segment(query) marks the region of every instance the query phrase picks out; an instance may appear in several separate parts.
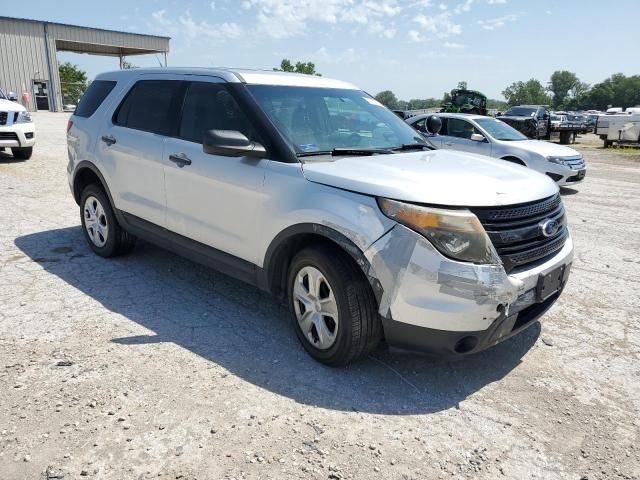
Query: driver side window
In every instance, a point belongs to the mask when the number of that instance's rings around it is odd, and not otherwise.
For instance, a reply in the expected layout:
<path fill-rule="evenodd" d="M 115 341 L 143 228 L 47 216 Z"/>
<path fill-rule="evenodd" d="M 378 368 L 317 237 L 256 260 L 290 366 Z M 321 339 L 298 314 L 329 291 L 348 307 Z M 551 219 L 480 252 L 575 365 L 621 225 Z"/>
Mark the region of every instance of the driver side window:
<path fill-rule="evenodd" d="M 466 139 L 471 139 L 471 135 L 475 133 L 480 133 L 471 123 L 465 120 L 460 119 L 456 118 L 449 118 L 447 124 L 447 135 L 454 137 Z"/>

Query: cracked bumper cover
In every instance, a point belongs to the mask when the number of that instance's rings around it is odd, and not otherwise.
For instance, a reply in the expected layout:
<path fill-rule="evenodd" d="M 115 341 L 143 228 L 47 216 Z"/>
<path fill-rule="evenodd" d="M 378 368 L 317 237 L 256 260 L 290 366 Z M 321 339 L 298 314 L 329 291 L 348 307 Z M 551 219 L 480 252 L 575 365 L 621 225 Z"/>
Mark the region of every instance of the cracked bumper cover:
<path fill-rule="evenodd" d="M 439 354 L 459 354 L 457 344 L 466 337 L 475 337 L 465 353 L 478 352 L 516 334 L 529 326 L 555 302 L 566 283 L 573 255 L 573 244 L 570 234 L 563 248 L 550 258 L 516 269 L 508 275 L 501 265 L 479 265 L 455 261 L 445 257 L 420 235 L 401 225 L 397 225 L 364 252 L 370 264 L 369 277 L 378 280 L 379 312 L 382 318 L 386 341 L 390 346 Z M 538 300 L 536 293 L 539 277 L 564 265 L 565 269 L 560 290 L 543 301 Z"/>

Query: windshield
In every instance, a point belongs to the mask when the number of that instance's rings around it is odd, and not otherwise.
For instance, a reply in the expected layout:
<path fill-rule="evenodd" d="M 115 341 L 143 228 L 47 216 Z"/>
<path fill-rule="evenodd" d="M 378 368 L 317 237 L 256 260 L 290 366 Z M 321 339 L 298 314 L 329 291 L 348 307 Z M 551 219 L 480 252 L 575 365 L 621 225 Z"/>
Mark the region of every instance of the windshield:
<path fill-rule="evenodd" d="M 551 115 L 551 120 L 554 121 L 561 121 L 561 117 L 558 115 Z"/>
<path fill-rule="evenodd" d="M 283 135 L 288 139 L 299 156 L 322 152 L 330 153 L 335 149 L 389 149 L 401 147 L 408 144 L 426 144 L 425 139 L 396 115 L 374 99 L 359 90 L 285 86 L 255 85 L 247 86 L 259 104 Z"/>
<path fill-rule="evenodd" d="M 0 99 L 4 99 L 6 100 L 7 98 L 3 91 L 2 90 L 1 88 L 0 90 Z"/>
<path fill-rule="evenodd" d="M 530 116 L 535 114 L 537 110 L 537 108 L 522 107 L 512 107 L 504 114 L 506 115 L 517 116 Z"/>
<path fill-rule="evenodd" d="M 490 136 L 497 140 L 508 141 L 514 141 L 527 140 L 527 137 L 505 123 L 499 120 L 491 118 L 481 118 L 476 120 L 479 126 L 483 128 Z"/>

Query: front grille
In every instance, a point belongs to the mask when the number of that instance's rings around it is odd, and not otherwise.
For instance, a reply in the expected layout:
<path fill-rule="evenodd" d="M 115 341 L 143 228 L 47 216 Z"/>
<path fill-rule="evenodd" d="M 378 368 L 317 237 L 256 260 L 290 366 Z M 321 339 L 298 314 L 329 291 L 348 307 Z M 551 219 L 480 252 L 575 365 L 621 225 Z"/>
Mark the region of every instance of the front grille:
<path fill-rule="evenodd" d="M 505 270 L 509 272 L 516 268 L 551 256 L 563 247 L 568 237 L 565 211 L 559 193 L 543 200 L 519 205 L 503 207 L 477 208 L 471 209 L 480 220 L 503 262 Z M 548 237 L 544 236 L 541 225 L 547 220 L 555 220 L 559 226 L 558 230 L 552 235 Z"/>
<path fill-rule="evenodd" d="M 0 140 L 11 140 L 18 141 L 18 138 L 17 133 L 13 132 L 0 132 Z"/>
<path fill-rule="evenodd" d="M 6 125 L 8 113 L 0 111 L 0 125 Z"/>
<path fill-rule="evenodd" d="M 564 164 L 574 170 L 579 170 L 584 168 L 585 164 L 584 160 L 582 156 L 577 156 L 573 157 L 562 157 L 562 160 Z"/>

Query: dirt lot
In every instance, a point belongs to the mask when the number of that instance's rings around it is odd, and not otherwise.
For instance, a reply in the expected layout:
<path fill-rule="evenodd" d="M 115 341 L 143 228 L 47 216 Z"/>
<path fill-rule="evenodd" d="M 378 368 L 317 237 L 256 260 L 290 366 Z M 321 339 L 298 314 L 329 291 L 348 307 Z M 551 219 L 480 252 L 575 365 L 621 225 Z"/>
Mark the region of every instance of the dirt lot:
<path fill-rule="evenodd" d="M 578 139 L 590 167 L 584 183 L 563 192 L 576 245 L 576 259 L 566 293 L 537 326 L 489 351 L 454 362 L 381 352 L 347 369 L 327 369 L 309 359 L 295 339 L 284 307 L 255 289 L 144 243 L 125 259 L 105 260 L 90 253 L 80 231 L 78 208 L 71 197 L 66 180 L 65 114 L 40 114 L 35 116 L 39 131 L 34 158 L 22 163 L 0 153 L 0 476 L 1 480 L 62 478 L 139 479 L 301 478 L 406 479 L 458 478 L 619 479 L 640 478 L 640 153 L 602 150 L 594 137 Z"/>

